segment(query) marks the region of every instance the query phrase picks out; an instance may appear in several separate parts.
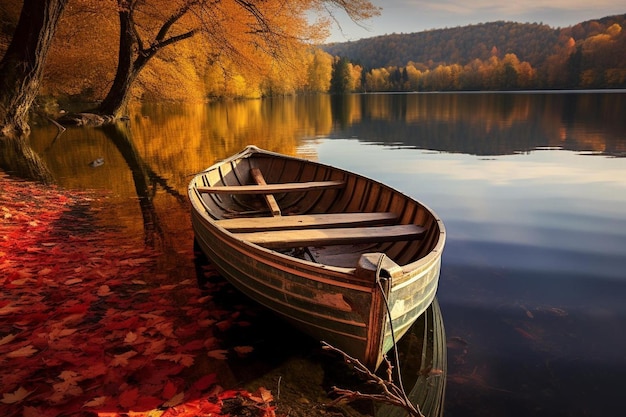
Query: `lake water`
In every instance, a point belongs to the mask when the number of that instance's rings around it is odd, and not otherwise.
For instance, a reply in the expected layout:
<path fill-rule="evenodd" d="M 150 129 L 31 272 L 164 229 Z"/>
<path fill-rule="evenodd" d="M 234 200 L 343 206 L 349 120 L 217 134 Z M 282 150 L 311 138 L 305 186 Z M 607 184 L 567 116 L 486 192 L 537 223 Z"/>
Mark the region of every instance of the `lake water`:
<path fill-rule="evenodd" d="M 626 373 L 626 95 L 626 91 L 565 93 L 375 94 L 340 97 L 321 96 L 191 105 L 146 105 L 133 111 L 127 129 L 69 129 L 58 137 L 54 125 L 34 126 L 31 143 L 60 185 L 71 188 L 104 190 L 108 196 L 101 216 L 104 223 L 121 226 L 130 239 L 140 239 L 163 251 L 158 264 L 162 274 L 185 277 L 195 275 L 191 249 L 193 238 L 186 201 L 186 187 L 191 175 L 250 144 L 276 151 L 310 158 L 376 178 L 424 202 L 443 219 L 448 233 L 438 293 L 448 341 L 448 379 L 444 416 L 609 416 L 624 413 L 621 399 Z"/>

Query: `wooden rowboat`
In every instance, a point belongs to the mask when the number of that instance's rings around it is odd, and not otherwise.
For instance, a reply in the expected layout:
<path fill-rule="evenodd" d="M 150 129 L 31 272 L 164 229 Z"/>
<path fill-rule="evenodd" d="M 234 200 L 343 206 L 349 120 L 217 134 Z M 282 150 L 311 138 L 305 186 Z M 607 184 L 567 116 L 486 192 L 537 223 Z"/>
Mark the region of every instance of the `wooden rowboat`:
<path fill-rule="evenodd" d="M 377 368 L 386 353 L 433 301 L 438 283 L 445 233 L 443 222 L 426 206 L 383 184 L 348 171 L 306 160 L 274 153 L 250 146 L 239 153 L 210 167 L 193 178 L 188 189 L 192 210 L 192 223 L 197 243 L 226 279 L 251 298 L 282 316 L 304 332 L 339 349 L 373 369 Z"/>

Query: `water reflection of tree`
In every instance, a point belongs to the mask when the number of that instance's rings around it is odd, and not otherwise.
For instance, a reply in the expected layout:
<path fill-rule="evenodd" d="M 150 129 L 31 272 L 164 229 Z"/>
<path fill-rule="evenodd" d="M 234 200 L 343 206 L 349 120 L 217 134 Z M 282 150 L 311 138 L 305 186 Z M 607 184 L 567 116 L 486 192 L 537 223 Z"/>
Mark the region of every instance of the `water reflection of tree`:
<path fill-rule="evenodd" d="M 131 172 L 143 219 L 145 236 L 145 243 L 150 246 L 156 246 L 158 240 L 162 242 L 164 235 L 153 200 L 158 186 L 160 186 L 169 194 L 173 196 L 182 204 L 186 203 L 186 198 L 168 184 L 167 180 L 159 175 L 143 160 L 132 141 L 130 128 L 124 123 L 109 124 L 101 129 L 106 136 L 116 147 L 126 162 Z"/>
<path fill-rule="evenodd" d="M 540 147 L 553 146 L 575 151 L 592 151 L 617 157 L 626 155 L 625 143 L 623 137 L 624 125 L 623 111 L 626 95 L 617 93 L 519 94 L 495 93 L 467 94 L 373 94 L 346 96 L 342 102 L 333 102 L 333 122 L 340 128 L 331 136 L 337 138 L 358 137 L 360 141 L 407 147 L 477 155 L 504 155 L 531 151 Z"/>
<path fill-rule="evenodd" d="M 54 182 L 54 177 L 45 163 L 34 151 L 31 147 L 27 136 L 19 136 L 8 135 L 0 138 L 0 168 L 8 173 L 22 178 L 49 184 Z"/>

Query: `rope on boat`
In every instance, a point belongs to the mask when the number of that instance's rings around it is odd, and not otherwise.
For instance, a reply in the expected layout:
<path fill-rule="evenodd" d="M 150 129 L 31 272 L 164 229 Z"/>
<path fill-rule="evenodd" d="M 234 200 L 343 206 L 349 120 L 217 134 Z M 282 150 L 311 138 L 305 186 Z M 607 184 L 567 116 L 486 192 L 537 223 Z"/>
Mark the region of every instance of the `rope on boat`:
<path fill-rule="evenodd" d="M 405 401 L 412 404 L 406 393 L 402 380 L 398 351 L 396 343 L 395 332 L 393 326 L 390 308 L 388 300 L 381 282 L 382 265 L 386 255 L 383 253 L 378 259 L 376 271 L 376 282 L 381 292 L 387 312 L 390 329 L 392 340 L 395 359 L 395 364 L 398 381 L 398 386 L 403 396 Z M 421 416 L 422 414 L 418 404 L 414 404 L 414 405 Z"/>

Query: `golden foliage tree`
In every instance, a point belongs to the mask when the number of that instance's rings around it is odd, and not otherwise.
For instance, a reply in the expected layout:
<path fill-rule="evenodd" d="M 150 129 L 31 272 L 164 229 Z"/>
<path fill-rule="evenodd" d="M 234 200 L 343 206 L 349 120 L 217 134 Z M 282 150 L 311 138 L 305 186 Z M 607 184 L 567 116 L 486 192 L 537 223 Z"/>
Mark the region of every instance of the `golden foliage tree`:
<path fill-rule="evenodd" d="M 163 50 L 169 49 L 187 39 L 193 38 L 193 47 L 189 47 L 187 52 L 196 51 L 196 56 L 204 58 L 204 63 L 225 62 L 225 66 L 235 65 L 238 75 L 264 74 L 290 83 L 287 89 L 299 88 L 305 83 L 303 75 L 293 71 L 295 62 L 302 60 L 302 53 L 308 44 L 320 41 L 327 33 L 325 29 L 331 21 L 323 17 L 342 9 L 354 20 L 364 20 L 379 12 L 368 0 L 220 0 L 216 1 L 202 0 L 116 0 L 114 4 L 119 20 L 119 47 L 115 77 L 98 111 L 118 117 L 122 114 L 142 73 L 149 63 L 153 63 L 157 54 L 163 59 Z M 189 80 L 190 70 L 177 61 L 178 54 L 174 53 L 162 61 L 163 66 L 170 63 L 170 73 L 179 70 L 182 74 L 181 79 Z M 204 80 L 204 70 L 215 70 L 214 65 L 203 65 L 203 59 L 198 59 L 194 66 L 199 80 Z M 309 23 L 310 11 L 320 16 L 313 24 Z M 77 0 L 91 4 L 100 4 L 90 0 Z M 159 70 L 154 69 L 154 78 L 158 79 Z M 175 83 L 176 79 L 170 75 L 170 80 Z M 105 45 L 111 45 L 110 39 Z"/>
<path fill-rule="evenodd" d="M 320 49 L 315 49 L 312 54 L 309 55 L 307 73 L 307 83 L 306 90 L 312 92 L 327 92 L 330 88 L 332 72 L 333 57 Z"/>

